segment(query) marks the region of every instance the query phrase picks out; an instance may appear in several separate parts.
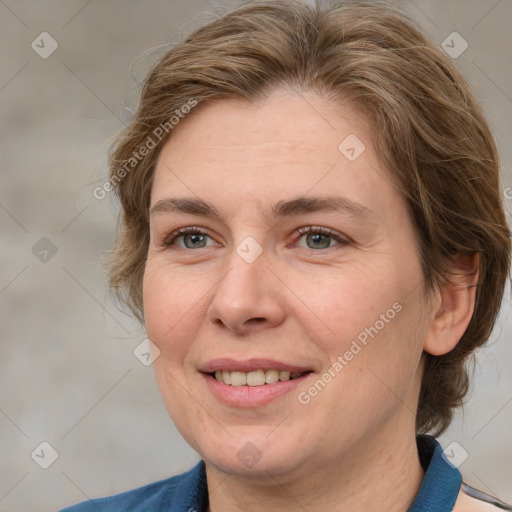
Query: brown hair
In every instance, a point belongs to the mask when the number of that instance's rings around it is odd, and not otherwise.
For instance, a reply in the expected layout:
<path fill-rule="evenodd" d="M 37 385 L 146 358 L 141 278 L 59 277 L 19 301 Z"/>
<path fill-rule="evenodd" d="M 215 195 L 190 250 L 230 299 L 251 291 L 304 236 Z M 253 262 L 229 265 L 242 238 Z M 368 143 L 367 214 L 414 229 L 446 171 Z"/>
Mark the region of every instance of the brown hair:
<path fill-rule="evenodd" d="M 416 421 L 417 432 L 441 433 L 449 426 L 454 408 L 461 405 L 468 388 L 468 374 L 465 364 L 472 352 L 489 338 L 500 307 L 510 263 L 510 241 L 500 193 L 499 158 L 491 130 L 466 80 L 443 51 L 422 35 L 410 18 L 386 4 L 372 1 L 318 2 L 312 7 L 296 0 L 249 1 L 191 33 L 183 42 L 171 48 L 153 67 L 144 83 L 138 110 L 113 147 L 110 160 L 110 184 L 122 205 L 117 243 L 107 262 L 111 291 L 143 323 L 142 283 L 149 240 L 148 210 L 154 169 L 162 146 L 172 133 L 173 121 L 186 104 L 199 104 L 210 99 L 235 98 L 254 103 L 263 100 L 279 86 L 322 94 L 335 105 L 350 102 L 364 114 L 373 128 L 371 141 L 408 205 L 418 240 L 418 251 L 425 279 L 425 292 L 437 291 L 450 277 L 450 263 L 456 254 L 479 254 L 479 271 L 475 309 L 471 322 L 455 349 L 444 355 L 426 357 Z"/>

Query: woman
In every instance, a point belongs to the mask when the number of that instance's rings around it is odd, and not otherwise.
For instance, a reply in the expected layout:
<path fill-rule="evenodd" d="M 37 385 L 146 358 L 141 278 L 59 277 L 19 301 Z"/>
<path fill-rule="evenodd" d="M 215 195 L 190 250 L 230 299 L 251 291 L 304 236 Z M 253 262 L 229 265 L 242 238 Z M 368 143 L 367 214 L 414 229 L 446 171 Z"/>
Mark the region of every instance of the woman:
<path fill-rule="evenodd" d="M 123 207 L 119 236 L 109 264 L 111 287 L 144 325 L 152 344 L 155 374 L 166 408 L 184 438 L 200 454 L 202 461 L 187 473 L 112 497 L 87 502 L 65 510 L 161 510 L 184 511 L 278 510 L 481 511 L 511 508 L 465 484 L 434 436 L 446 430 L 469 385 L 464 362 L 489 336 L 499 310 L 510 263 L 509 233 L 500 199 L 499 160 L 492 133 L 466 81 L 443 52 L 419 32 L 405 16 L 385 5 L 361 1 L 313 7 L 297 2 L 273 0 L 248 3 L 201 28 L 161 58 L 146 79 L 138 112 L 113 149 L 109 187 L 115 190 Z"/>

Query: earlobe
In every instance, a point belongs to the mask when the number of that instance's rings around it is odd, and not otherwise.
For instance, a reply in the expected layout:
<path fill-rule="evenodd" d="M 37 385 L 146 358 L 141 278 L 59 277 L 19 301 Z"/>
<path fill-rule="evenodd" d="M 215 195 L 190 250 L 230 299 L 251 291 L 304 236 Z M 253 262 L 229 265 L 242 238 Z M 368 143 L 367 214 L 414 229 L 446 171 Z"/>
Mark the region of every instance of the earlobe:
<path fill-rule="evenodd" d="M 476 252 L 474 255 L 459 255 L 454 265 L 453 274 L 449 282 L 445 284 L 439 293 L 435 308 L 432 312 L 432 319 L 424 343 L 424 350 L 432 355 L 443 355 L 454 349 L 468 327 L 474 311 L 479 270 L 479 256 Z"/>

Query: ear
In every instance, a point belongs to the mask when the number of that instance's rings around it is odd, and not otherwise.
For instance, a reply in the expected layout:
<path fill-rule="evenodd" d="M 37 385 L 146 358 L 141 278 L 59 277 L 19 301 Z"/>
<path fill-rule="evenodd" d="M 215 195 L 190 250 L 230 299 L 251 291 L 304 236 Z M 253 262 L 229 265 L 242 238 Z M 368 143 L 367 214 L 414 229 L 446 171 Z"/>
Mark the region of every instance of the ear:
<path fill-rule="evenodd" d="M 444 285 L 433 302 L 432 316 L 430 325 L 424 343 L 424 351 L 433 355 L 442 355 L 451 351 L 457 344 L 468 327 L 473 314 L 475 305 L 476 287 L 478 280 L 479 256 L 476 252 L 474 255 L 458 255 L 454 263 L 453 274 L 448 283 Z"/>

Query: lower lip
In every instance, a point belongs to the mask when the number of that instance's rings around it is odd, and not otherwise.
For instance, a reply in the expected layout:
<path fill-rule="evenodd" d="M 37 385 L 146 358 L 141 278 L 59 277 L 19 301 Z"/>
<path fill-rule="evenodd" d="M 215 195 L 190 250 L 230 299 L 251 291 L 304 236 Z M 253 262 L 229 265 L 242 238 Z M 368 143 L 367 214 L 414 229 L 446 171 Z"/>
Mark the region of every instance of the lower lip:
<path fill-rule="evenodd" d="M 280 381 L 275 383 L 256 386 L 237 386 L 227 385 L 219 381 L 214 377 L 208 374 L 202 373 L 202 375 L 213 394 L 220 400 L 228 405 L 240 407 L 252 407 L 264 405 L 277 398 L 293 390 L 313 373 L 309 373 L 295 379 L 287 381 Z"/>

